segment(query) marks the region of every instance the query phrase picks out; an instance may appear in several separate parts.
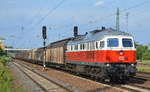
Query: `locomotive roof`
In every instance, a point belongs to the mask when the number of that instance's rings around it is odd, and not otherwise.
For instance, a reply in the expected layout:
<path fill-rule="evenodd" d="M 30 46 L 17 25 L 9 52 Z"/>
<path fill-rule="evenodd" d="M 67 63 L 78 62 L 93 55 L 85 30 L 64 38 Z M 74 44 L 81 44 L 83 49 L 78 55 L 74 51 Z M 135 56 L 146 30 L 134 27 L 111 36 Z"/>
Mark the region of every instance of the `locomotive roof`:
<path fill-rule="evenodd" d="M 130 34 L 125 32 L 119 31 L 114 30 L 116 29 L 108 28 L 109 29 L 97 30 L 91 31 L 88 33 L 84 35 L 80 35 L 74 38 L 67 43 L 71 45 L 84 42 L 96 41 L 101 39 L 105 36 L 115 36 L 119 35 L 128 36 L 133 36 Z"/>
<path fill-rule="evenodd" d="M 72 39 L 74 37 L 70 37 L 68 38 L 54 42 L 50 43 L 47 47 L 47 48 L 51 48 L 62 47 L 66 45 L 68 41 Z"/>

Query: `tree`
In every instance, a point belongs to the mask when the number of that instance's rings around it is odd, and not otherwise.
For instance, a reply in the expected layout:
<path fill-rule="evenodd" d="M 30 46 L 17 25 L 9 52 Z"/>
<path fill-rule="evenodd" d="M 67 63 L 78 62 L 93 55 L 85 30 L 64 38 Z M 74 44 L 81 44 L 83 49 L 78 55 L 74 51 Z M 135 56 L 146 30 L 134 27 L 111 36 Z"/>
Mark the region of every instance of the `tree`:
<path fill-rule="evenodd" d="M 146 51 L 143 55 L 143 60 L 150 60 L 150 51 Z"/>
<path fill-rule="evenodd" d="M 6 52 L 2 49 L 0 47 L 0 56 L 2 56 L 6 55 Z"/>
<path fill-rule="evenodd" d="M 146 46 L 141 45 L 137 45 L 136 50 L 137 48 L 137 58 L 136 56 L 137 60 L 141 60 L 141 62 L 146 54 L 143 53 L 146 53 L 148 51 L 148 47 Z"/>

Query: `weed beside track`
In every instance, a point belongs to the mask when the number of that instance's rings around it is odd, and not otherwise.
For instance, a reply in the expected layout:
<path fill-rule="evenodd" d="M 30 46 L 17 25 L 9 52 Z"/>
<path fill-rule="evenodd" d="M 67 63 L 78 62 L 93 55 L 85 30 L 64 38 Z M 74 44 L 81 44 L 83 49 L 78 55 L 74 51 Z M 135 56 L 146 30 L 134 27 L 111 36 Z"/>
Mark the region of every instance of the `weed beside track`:
<path fill-rule="evenodd" d="M 1 56 L 0 59 L 0 92 L 12 92 L 12 79 L 13 79 L 10 72 L 9 71 L 7 64 L 7 62 L 9 59 L 9 58 L 5 56 Z"/>

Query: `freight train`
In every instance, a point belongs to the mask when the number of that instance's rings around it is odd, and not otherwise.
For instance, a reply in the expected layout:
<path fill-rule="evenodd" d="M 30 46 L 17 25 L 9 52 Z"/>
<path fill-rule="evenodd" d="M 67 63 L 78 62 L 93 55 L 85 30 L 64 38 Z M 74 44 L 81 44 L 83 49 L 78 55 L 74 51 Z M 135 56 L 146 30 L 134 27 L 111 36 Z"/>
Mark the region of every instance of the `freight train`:
<path fill-rule="evenodd" d="M 102 27 L 102 29 L 98 30 L 94 30 L 84 34 L 85 35 L 79 35 L 78 32 L 78 28 L 76 25 L 74 28 L 74 37 L 72 37 L 57 41 L 49 44 L 46 48 L 46 65 L 49 66 L 53 66 L 61 68 L 65 68 L 67 70 L 73 71 L 77 73 L 88 75 L 101 80 L 125 80 L 131 77 L 136 75 L 136 50 L 133 37 L 131 34 L 125 32 L 114 30 L 116 29 Z M 26 51 L 18 54 L 17 53 L 16 58 L 30 61 L 34 63 L 41 63 L 44 59 L 44 48 L 38 48 L 30 51 Z"/>

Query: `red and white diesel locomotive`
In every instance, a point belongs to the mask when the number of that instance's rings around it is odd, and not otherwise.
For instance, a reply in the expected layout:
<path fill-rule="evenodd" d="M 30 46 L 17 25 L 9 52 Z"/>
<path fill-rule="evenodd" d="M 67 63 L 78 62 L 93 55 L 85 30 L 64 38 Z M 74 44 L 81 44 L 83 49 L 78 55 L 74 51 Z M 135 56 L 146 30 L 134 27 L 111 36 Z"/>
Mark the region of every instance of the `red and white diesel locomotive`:
<path fill-rule="evenodd" d="M 134 40 L 132 35 L 121 31 L 117 31 L 111 28 L 109 28 L 105 29 L 103 26 L 101 30 L 95 30 L 85 34 L 86 35 L 78 35 L 78 28 L 74 26 L 74 37 L 72 37 L 58 41 L 52 43 L 47 46 L 47 51 L 46 49 L 47 54 L 46 56 L 47 66 L 55 66 L 69 70 L 84 74 L 89 75 L 98 79 L 104 80 L 107 79 L 112 80 L 116 80 L 120 79 L 122 80 L 127 79 L 131 76 L 134 76 L 136 73 L 136 51 L 134 43 Z M 39 63 L 43 61 L 44 49 L 40 48 L 39 49 L 35 49 L 27 52 L 20 53 L 15 57 L 22 59 L 27 59 L 33 62 Z"/>
<path fill-rule="evenodd" d="M 81 36 L 79 36 L 75 33 L 75 38 L 74 38 L 68 42 L 67 46 L 66 57 L 66 63 L 68 63 L 75 64 L 78 71 L 82 72 L 86 72 L 86 74 L 90 74 L 102 79 L 107 79 L 105 78 L 111 79 L 109 78 L 113 79 L 117 78 L 124 79 L 129 78 L 129 76 L 134 76 L 136 72 L 136 51 L 133 38 L 130 34 L 112 29 L 113 28 L 106 29 L 103 27 L 102 26 L 102 30 L 95 30 L 90 32 L 85 35 Z M 75 31 L 76 31 L 77 28 L 75 28 Z"/>

